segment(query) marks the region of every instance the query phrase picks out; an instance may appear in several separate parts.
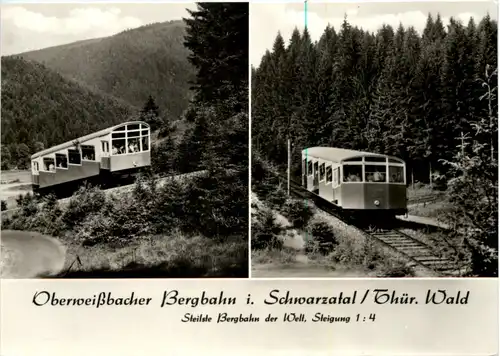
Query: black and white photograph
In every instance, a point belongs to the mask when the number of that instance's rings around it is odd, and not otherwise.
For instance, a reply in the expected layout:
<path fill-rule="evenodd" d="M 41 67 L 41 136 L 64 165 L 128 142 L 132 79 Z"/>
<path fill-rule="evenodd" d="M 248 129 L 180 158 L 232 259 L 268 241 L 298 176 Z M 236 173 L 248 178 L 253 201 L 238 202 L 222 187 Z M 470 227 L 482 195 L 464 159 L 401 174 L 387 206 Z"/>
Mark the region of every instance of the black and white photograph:
<path fill-rule="evenodd" d="M 302 3 L 254 3 L 250 4 L 251 124 L 251 277 L 264 277 L 498 277 L 498 153 L 497 4 L 493 2 L 403 2 L 323 3 L 307 1 Z"/>
<path fill-rule="evenodd" d="M 248 278 L 249 214 L 249 56 L 248 49 L 249 3 L 214 3 L 108 3 L 1 4 L 1 199 L 2 221 L 0 266 L 3 278 Z"/>

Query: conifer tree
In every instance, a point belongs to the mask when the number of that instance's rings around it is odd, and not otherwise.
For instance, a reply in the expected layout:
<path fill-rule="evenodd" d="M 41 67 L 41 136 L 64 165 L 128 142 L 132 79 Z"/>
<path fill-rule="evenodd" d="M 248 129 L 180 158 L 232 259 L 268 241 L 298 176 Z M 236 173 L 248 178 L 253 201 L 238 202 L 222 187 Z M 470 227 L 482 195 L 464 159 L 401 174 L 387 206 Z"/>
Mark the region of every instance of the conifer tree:
<path fill-rule="evenodd" d="M 155 131 L 161 127 L 163 123 L 163 120 L 160 115 L 159 108 L 156 104 L 154 99 L 150 94 L 148 99 L 143 108 L 140 112 L 140 120 L 145 122 L 149 124 L 151 128 L 151 131 Z"/>
<path fill-rule="evenodd" d="M 209 103 L 219 100 L 227 100 L 236 93 L 239 97 L 239 101 L 244 103 L 248 88 L 244 86 L 248 81 L 248 3 L 197 3 L 197 11 L 188 10 L 192 18 L 183 19 L 187 25 L 187 33 L 184 45 L 192 51 L 188 59 L 197 69 L 196 83 L 193 88 L 196 92 L 196 101 Z"/>

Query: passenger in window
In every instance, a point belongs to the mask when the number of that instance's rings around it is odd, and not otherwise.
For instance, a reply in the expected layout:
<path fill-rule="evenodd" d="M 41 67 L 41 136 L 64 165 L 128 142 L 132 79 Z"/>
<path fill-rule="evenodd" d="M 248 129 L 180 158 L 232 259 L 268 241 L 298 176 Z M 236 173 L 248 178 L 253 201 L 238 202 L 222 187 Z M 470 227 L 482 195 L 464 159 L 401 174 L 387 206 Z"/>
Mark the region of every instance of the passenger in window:
<path fill-rule="evenodd" d="M 373 176 L 374 181 L 377 182 L 381 182 L 385 180 L 383 174 L 380 172 L 375 172 Z"/>
<path fill-rule="evenodd" d="M 359 182 L 361 181 L 361 177 L 357 174 L 350 174 L 347 181 L 350 182 Z"/>
<path fill-rule="evenodd" d="M 366 179 L 367 182 L 373 182 L 375 181 L 374 174 L 367 174 Z"/>
<path fill-rule="evenodd" d="M 119 154 L 117 153 L 119 152 L 117 147 L 113 145 L 112 151 L 113 155 Z"/>
<path fill-rule="evenodd" d="M 54 165 L 52 162 L 49 166 L 49 171 L 54 171 L 55 169 Z"/>

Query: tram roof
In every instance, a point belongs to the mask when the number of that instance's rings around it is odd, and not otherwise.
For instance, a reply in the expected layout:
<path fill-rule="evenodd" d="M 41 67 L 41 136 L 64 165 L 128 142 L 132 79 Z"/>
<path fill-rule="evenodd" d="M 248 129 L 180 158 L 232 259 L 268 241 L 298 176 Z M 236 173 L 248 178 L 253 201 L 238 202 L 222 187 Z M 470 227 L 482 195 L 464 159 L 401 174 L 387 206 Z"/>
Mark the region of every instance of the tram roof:
<path fill-rule="evenodd" d="M 388 157 L 394 159 L 403 163 L 403 161 L 399 158 L 382 154 L 360 151 L 347 149 L 328 147 L 312 147 L 303 150 L 301 154 L 330 161 L 339 163 L 345 160 L 358 157 L 363 157 L 367 156 L 376 157 Z"/>
<path fill-rule="evenodd" d="M 45 149 L 34 154 L 31 157 L 32 160 L 45 155 L 49 154 L 68 148 L 74 147 L 76 141 L 83 143 L 92 139 L 100 137 L 110 133 L 121 127 L 132 124 L 143 124 L 149 128 L 149 126 L 146 122 L 140 121 L 131 121 L 123 123 L 101 130 L 97 131 L 81 137 L 79 137 L 61 144 Z"/>

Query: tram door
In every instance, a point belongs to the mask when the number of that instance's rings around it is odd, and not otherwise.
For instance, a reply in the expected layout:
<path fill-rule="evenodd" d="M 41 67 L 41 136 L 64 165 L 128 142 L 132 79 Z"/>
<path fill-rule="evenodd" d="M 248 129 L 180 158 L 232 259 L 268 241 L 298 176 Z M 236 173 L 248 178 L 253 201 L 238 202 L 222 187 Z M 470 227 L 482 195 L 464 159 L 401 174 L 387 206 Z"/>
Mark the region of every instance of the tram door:
<path fill-rule="evenodd" d="M 313 169 L 313 161 L 311 160 L 307 160 L 307 164 L 306 179 L 306 189 L 310 191 L 314 190 L 313 189 L 313 180 L 314 182 L 313 176 L 314 178 Z"/>
<path fill-rule="evenodd" d="M 341 205 L 341 199 L 340 178 L 340 166 L 336 166 L 338 167 L 333 167 L 332 187 L 333 191 L 333 202 L 338 205 Z"/>
<path fill-rule="evenodd" d="M 319 194 L 319 164 L 318 160 L 315 160 L 313 166 L 313 189 L 312 189 L 314 193 Z"/>

